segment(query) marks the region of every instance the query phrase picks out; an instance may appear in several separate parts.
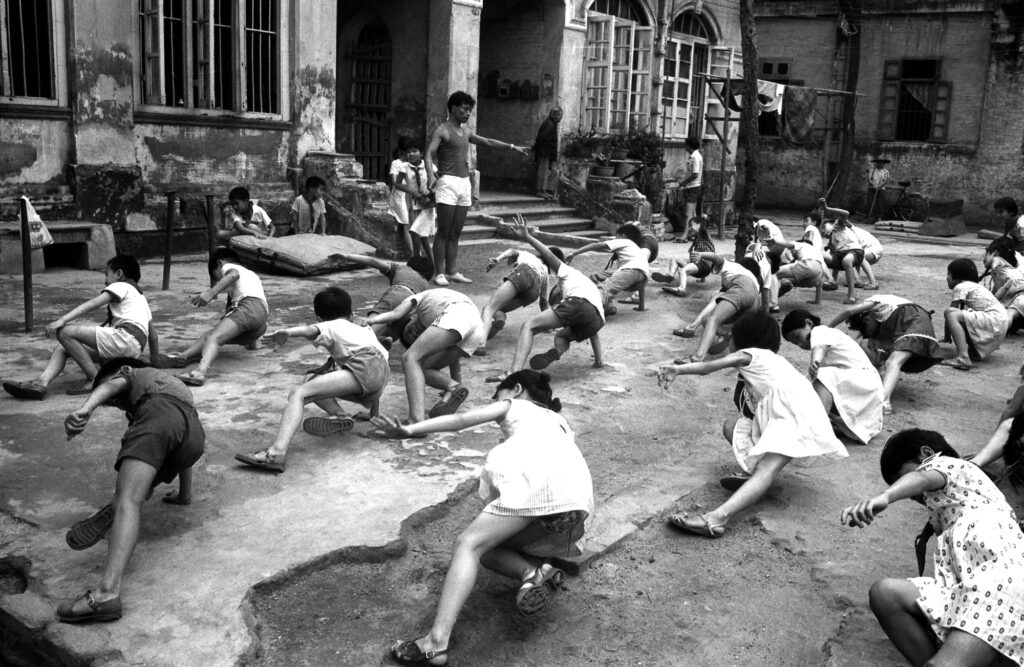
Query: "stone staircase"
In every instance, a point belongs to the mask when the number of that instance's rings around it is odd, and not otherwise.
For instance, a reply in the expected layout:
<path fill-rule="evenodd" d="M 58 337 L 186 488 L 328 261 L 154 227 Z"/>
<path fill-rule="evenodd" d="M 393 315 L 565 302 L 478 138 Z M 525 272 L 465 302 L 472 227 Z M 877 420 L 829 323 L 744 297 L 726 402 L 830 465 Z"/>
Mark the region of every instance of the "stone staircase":
<path fill-rule="evenodd" d="M 594 228 L 593 220 L 580 217 L 574 209 L 527 194 L 482 191 L 476 208 L 470 211 L 460 241 L 460 245 L 472 245 L 492 243 L 497 239 L 493 218 L 499 218 L 507 222 L 513 219 L 514 214 L 519 213 L 531 227 L 535 227 L 544 233 L 579 239 L 596 239 L 608 233 Z"/>

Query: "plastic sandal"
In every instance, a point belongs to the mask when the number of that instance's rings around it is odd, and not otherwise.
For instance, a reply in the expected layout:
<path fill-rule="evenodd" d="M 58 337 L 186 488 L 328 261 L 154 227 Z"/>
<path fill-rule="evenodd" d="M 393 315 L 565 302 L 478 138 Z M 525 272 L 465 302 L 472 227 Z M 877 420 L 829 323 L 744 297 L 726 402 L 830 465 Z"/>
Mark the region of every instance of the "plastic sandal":
<path fill-rule="evenodd" d="M 350 430 L 354 427 L 354 420 L 349 417 L 311 417 L 306 419 L 302 423 L 302 427 L 305 432 L 315 436 L 324 437 L 344 432 Z"/>
<path fill-rule="evenodd" d="M 66 534 L 66 541 L 69 547 L 74 550 L 84 550 L 98 543 L 108 532 L 112 525 L 115 515 L 115 510 L 112 504 L 108 504 L 88 518 L 73 525 Z"/>
<path fill-rule="evenodd" d="M 684 328 L 673 329 L 672 334 L 682 338 L 694 338 L 696 333 L 695 329 Z"/>
<path fill-rule="evenodd" d="M 445 649 L 432 651 L 424 651 L 416 644 L 414 640 L 397 640 L 391 649 L 391 654 L 394 659 L 400 662 L 408 664 L 435 665 L 439 667 L 447 664 L 447 656 L 450 654 L 449 649 Z M 438 663 L 432 662 L 435 658 L 445 657 L 445 661 Z"/>
<path fill-rule="evenodd" d="M 518 610 L 523 616 L 531 616 L 540 612 L 549 602 L 551 593 L 561 587 L 564 581 L 564 572 L 546 563 L 536 569 L 532 575 L 524 580 L 516 594 L 515 603 Z"/>
<path fill-rule="evenodd" d="M 691 519 L 685 515 L 673 514 L 668 519 L 669 525 L 683 531 L 709 538 L 718 538 L 725 534 L 725 525 L 713 525 L 703 516 L 699 516 L 695 519 Z"/>
<path fill-rule="evenodd" d="M 677 287 L 662 287 L 661 291 L 668 294 L 679 297 L 687 297 L 688 295 L 686 291 L 681 289 Z"/>
<path fill-rule="evenodd" d="M 428 413 L 429 418 L 454 414 L 469 395 L 469 389 L 461 385 L 459 385 L 450 392 L 448 398 L 444 399 L 433 406 Z"/>
<path fill-rule="evenodd" d="M 205 376 L 200 374 L 195 371 L 190 371 L 189 373 L 181 374 L 175 376 L 188 386 L 199 387 L 205 385 Z"/>
<path fill-rule="evenodd" d="M 653 272 L 651 277 L 655 281 L 661 283 L 672 283 L 674 280 L 674 276 L 660 272 Z"/>
<path fill-rule="evenodd" d="M 101 602 L 95 601 L 92 590 L 88 590 L 81 596 L 72 601 L 61 603 L 57 609 L 57 616 L 61 622 L 68 623 L 106 622 L 119 620 L 122 616 L 122 606 L 120 597 Z M 87 611 L 74 611 L 75 604 L 84 600 L 88 607 Z"/>
<path fill-rule="evenodd" d="M 530 368 L 534 370 L 543 370 L 559 359 L 561 355 L 556 349 L 552 348 L 546 352 L 533 356 L 530 360 Z"/>
<path fill-rule="evenodd" d="M 235 460 L 250 466 L 280 473 L 286 469 L 285 456 L 269 454 L 269 450 L 265 449 L 251 454 L 238 454 L 234 455 Z M 262 455 L 262 459 L 256 458 Z"/>
<path fill-rule="evenodd" d="M 43 400 L 46 395 L 46 387 L 39 382 L 35 381 L 21 382 L 13 381 L 3 382 L 3 388 L 7 393 L 16 398 L 38 400 Z"/>
<path fill-rule="evenodd" d="M 73 385 L 66 390 L 66 395 L 86 395 L 92 393 L 94 386 L 94 380 L 90 379 L 79 385 Z"/>

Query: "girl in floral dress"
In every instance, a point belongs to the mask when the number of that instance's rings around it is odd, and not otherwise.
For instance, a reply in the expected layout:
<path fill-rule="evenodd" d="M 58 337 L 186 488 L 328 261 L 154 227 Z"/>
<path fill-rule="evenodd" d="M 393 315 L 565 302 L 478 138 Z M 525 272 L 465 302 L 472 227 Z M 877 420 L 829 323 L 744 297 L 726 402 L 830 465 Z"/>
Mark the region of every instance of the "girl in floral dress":
<path fill-rule="evenodd" d="M 1013 241 L 1008 237 L 1002 237 L 991 242 L 985 251 L 984 262 L 987 271 L 980 283 L 991 291 L 996 299 L 1006 308 L 1009 321 L 1007 335 L 1014 333 L 1024 325 L 1024 274 L 1019 267 Z"/>
<path fill-rule="evenodd" d="M 1005 337 L 1009 322 L 1006 309 L 989 290 L 978 284 L 979 278 L 976 265 L 971 259 L 961 258 L 949 263 L 947 271 L 947 285 L 953 290 L 951 306 L 944 313 L 947 334 L 951 337 L 956 350 L 956 357 L 944 363 L 959 370 L 969 370 L 972 366 L 972 359 L 984 359 L 997 349 Z"/>
<path fill-rule="evenodd" d="M 881 455 L 881 471 L 889 489 L 841 511 L 841 520 L 845 525 L 864 527 L 895 501 L 911 498 L 927 506 L 937 539 L 932 577 L 888 578 L 873 583 L 869 595 L 870 606 L 885 633 L 912 665 L 947 664 L 961 667 L 988 666 L 1001 659 L 1024 666 L 1024 535 L 1002 493 L 975 464 L 962 460 L 938 432 L 910 428 L 889 438 Z M 1020 447 L 1013 448 L 1014 456 L 1019 457 Z"/>

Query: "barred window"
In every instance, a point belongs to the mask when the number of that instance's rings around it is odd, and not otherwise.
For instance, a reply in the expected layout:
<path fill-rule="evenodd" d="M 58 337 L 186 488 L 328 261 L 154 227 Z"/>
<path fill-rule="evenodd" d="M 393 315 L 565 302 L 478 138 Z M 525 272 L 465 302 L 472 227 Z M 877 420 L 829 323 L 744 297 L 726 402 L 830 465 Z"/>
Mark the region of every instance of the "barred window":
<path fill-rule="evenodd" d="M 281 61 L 280 8 L 277 0 L 141 0 L 139 20 L 140 48 L 144 66 L 140 68 L 140 86 L 143 101 L 147 105 L 274 114 L 280 113 L 280 65 Z"/>
<path fill-rule="evenodd" d="M 951 82 L 941 80 L 941 61 L 934 59 L 905 59 L 886 61 L 881 94 L 878 135 L 879 140 L 923 142 L 946 142 L 948 138 L 952 86 Z"/>
<path fill-rule="evenodd" d="M 42 100 L 54 100 L 56 96 L 53 33 L 53 21 L 50 2 L 39 0 L 0 0 L 0 95 L 6 98 L 38 98 Z"/>

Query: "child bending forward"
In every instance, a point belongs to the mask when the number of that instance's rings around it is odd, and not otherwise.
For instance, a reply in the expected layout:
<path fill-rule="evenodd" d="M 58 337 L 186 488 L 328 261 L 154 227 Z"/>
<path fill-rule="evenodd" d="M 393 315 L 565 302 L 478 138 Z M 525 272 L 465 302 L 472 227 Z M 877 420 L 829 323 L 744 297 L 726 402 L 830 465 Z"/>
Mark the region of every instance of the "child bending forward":
<path fill-rule="evenodd" d="M 431 630 L 420 639 L 395 642 L 391 655 L 401 662 L 446 665 L 449 641 L 457 616 L 475 584 L 480 565 L 520 582 L 514 604 L 523 615 L 537 614 L 547 603 L 551 593 L 559 587 L 565 574 L 545 561 L 551 558 L 580 554 L 577 544 L 584 534 L 584 522 L 593 510 L 592 482 L 588 466 L 575 443 L 573 431 L 559 414 L 561 402 L 553 397 L 548 374 L 523 369 L 508 376 L 497 387 L 492 404 L 460 415 L 444 416 L 403 427 L 396 419 L 379 417 L 372 421 L 388 438 L 408 438 L 441 431 L 456 431 L 495 420 L 501 427 L 506 439 L 489 453 L 482 469 L 479 494 L 487 504 L 457 539 L 453 554 Z"/>
<path fill-rule="evenodd" d="M 661 366 L 658 375 L 659 384 L 667 388 L 678 374 L 703 375 L 728 368 L 737 368 L 744 385 L 744 415 L 725 421 L 722 429 L 732 445 L 738 464 L 749 477 L 737 476 L 722 479 L 723 486 L 736 489 L 730 499 L 705 515 L 691 518 L 676 513 L 669 518 L 670 525 L 691 533 L 715 538 L 723 536 L 727 522 L 739 511 L 755 503 L 765 494 L 779 472 L 793 459 L 802 465 L 814 465 L 847 457 L 845 448 L 832 432 L 827 415 L 810 382 L 785 359 L 777 354 L 781 340 L 779 327 L 774 318 L 761 312 L 749 312 L 738 319 L 732 330 L 731 354 L 715 361 Z"/>
<path fill-rule="evenodd" d="M 975 464 L 962 460 L 940 433 L 913 428 L 892 435 L 881 453 L 881 471 L 889 489 L 842 510 L 841 521 L 848 526 L 866 527 L 893 502 L 910 498 L 922 503 L 929 509 L 929 521 L 936 535 L 933 577 L 880 579 L 873 584 L 869 593 L 870 607 L 890 640 L 911 664 L 978 666 L 1008 664 L 1024 665 L 1024 633 L 1020 632 L 1024 609 L 1024 537 L 1012 509 L 994 483 Z"/>
<path fill-rule="evenodd" d="M 961 258 L 949 263 L 947 271 L 947 284 L 952 290 L 952 302 L 944 314 L 947 334 L 951 337 L 956 350 L 956 357 L 945 363 L 959 370 L 970 370 L 973 359 L 981 360 L 987 357 L 999 347 L 1006 335 L 1010 320 L 1004 307 L 989 290 L 978 284 L 979 278 L 976 265 L 969 258 Z"/>
<path fill-rule="evenodd" d="M 247 465 L 278 472 L 284 472 L 288 447 L 300 425 L 308 434 L 326 436 L 350 430 L 355 422 L 339 406 L 338 399 L 357 402 L 370 410 L 370 417 L 377 415 L 379 399 L 389 379 L 388 353 L 370 328 L 351 322 L 352 308 L 350 295 L 339 287 L 329 287 L 315 295 L 313 306 L 319 324 L 294 327 L 277 331 L 269 337 L 278 347 L 294 336 L 305 338 L 330 353 L 335 370 L 316 376 L 291 390 L 275 441 L 265 449 L 251 454 L 236 454 L 235 459 Z M 302 419 L 304 405 L 311 402 L 315 403 L 330 416 Z"/>

